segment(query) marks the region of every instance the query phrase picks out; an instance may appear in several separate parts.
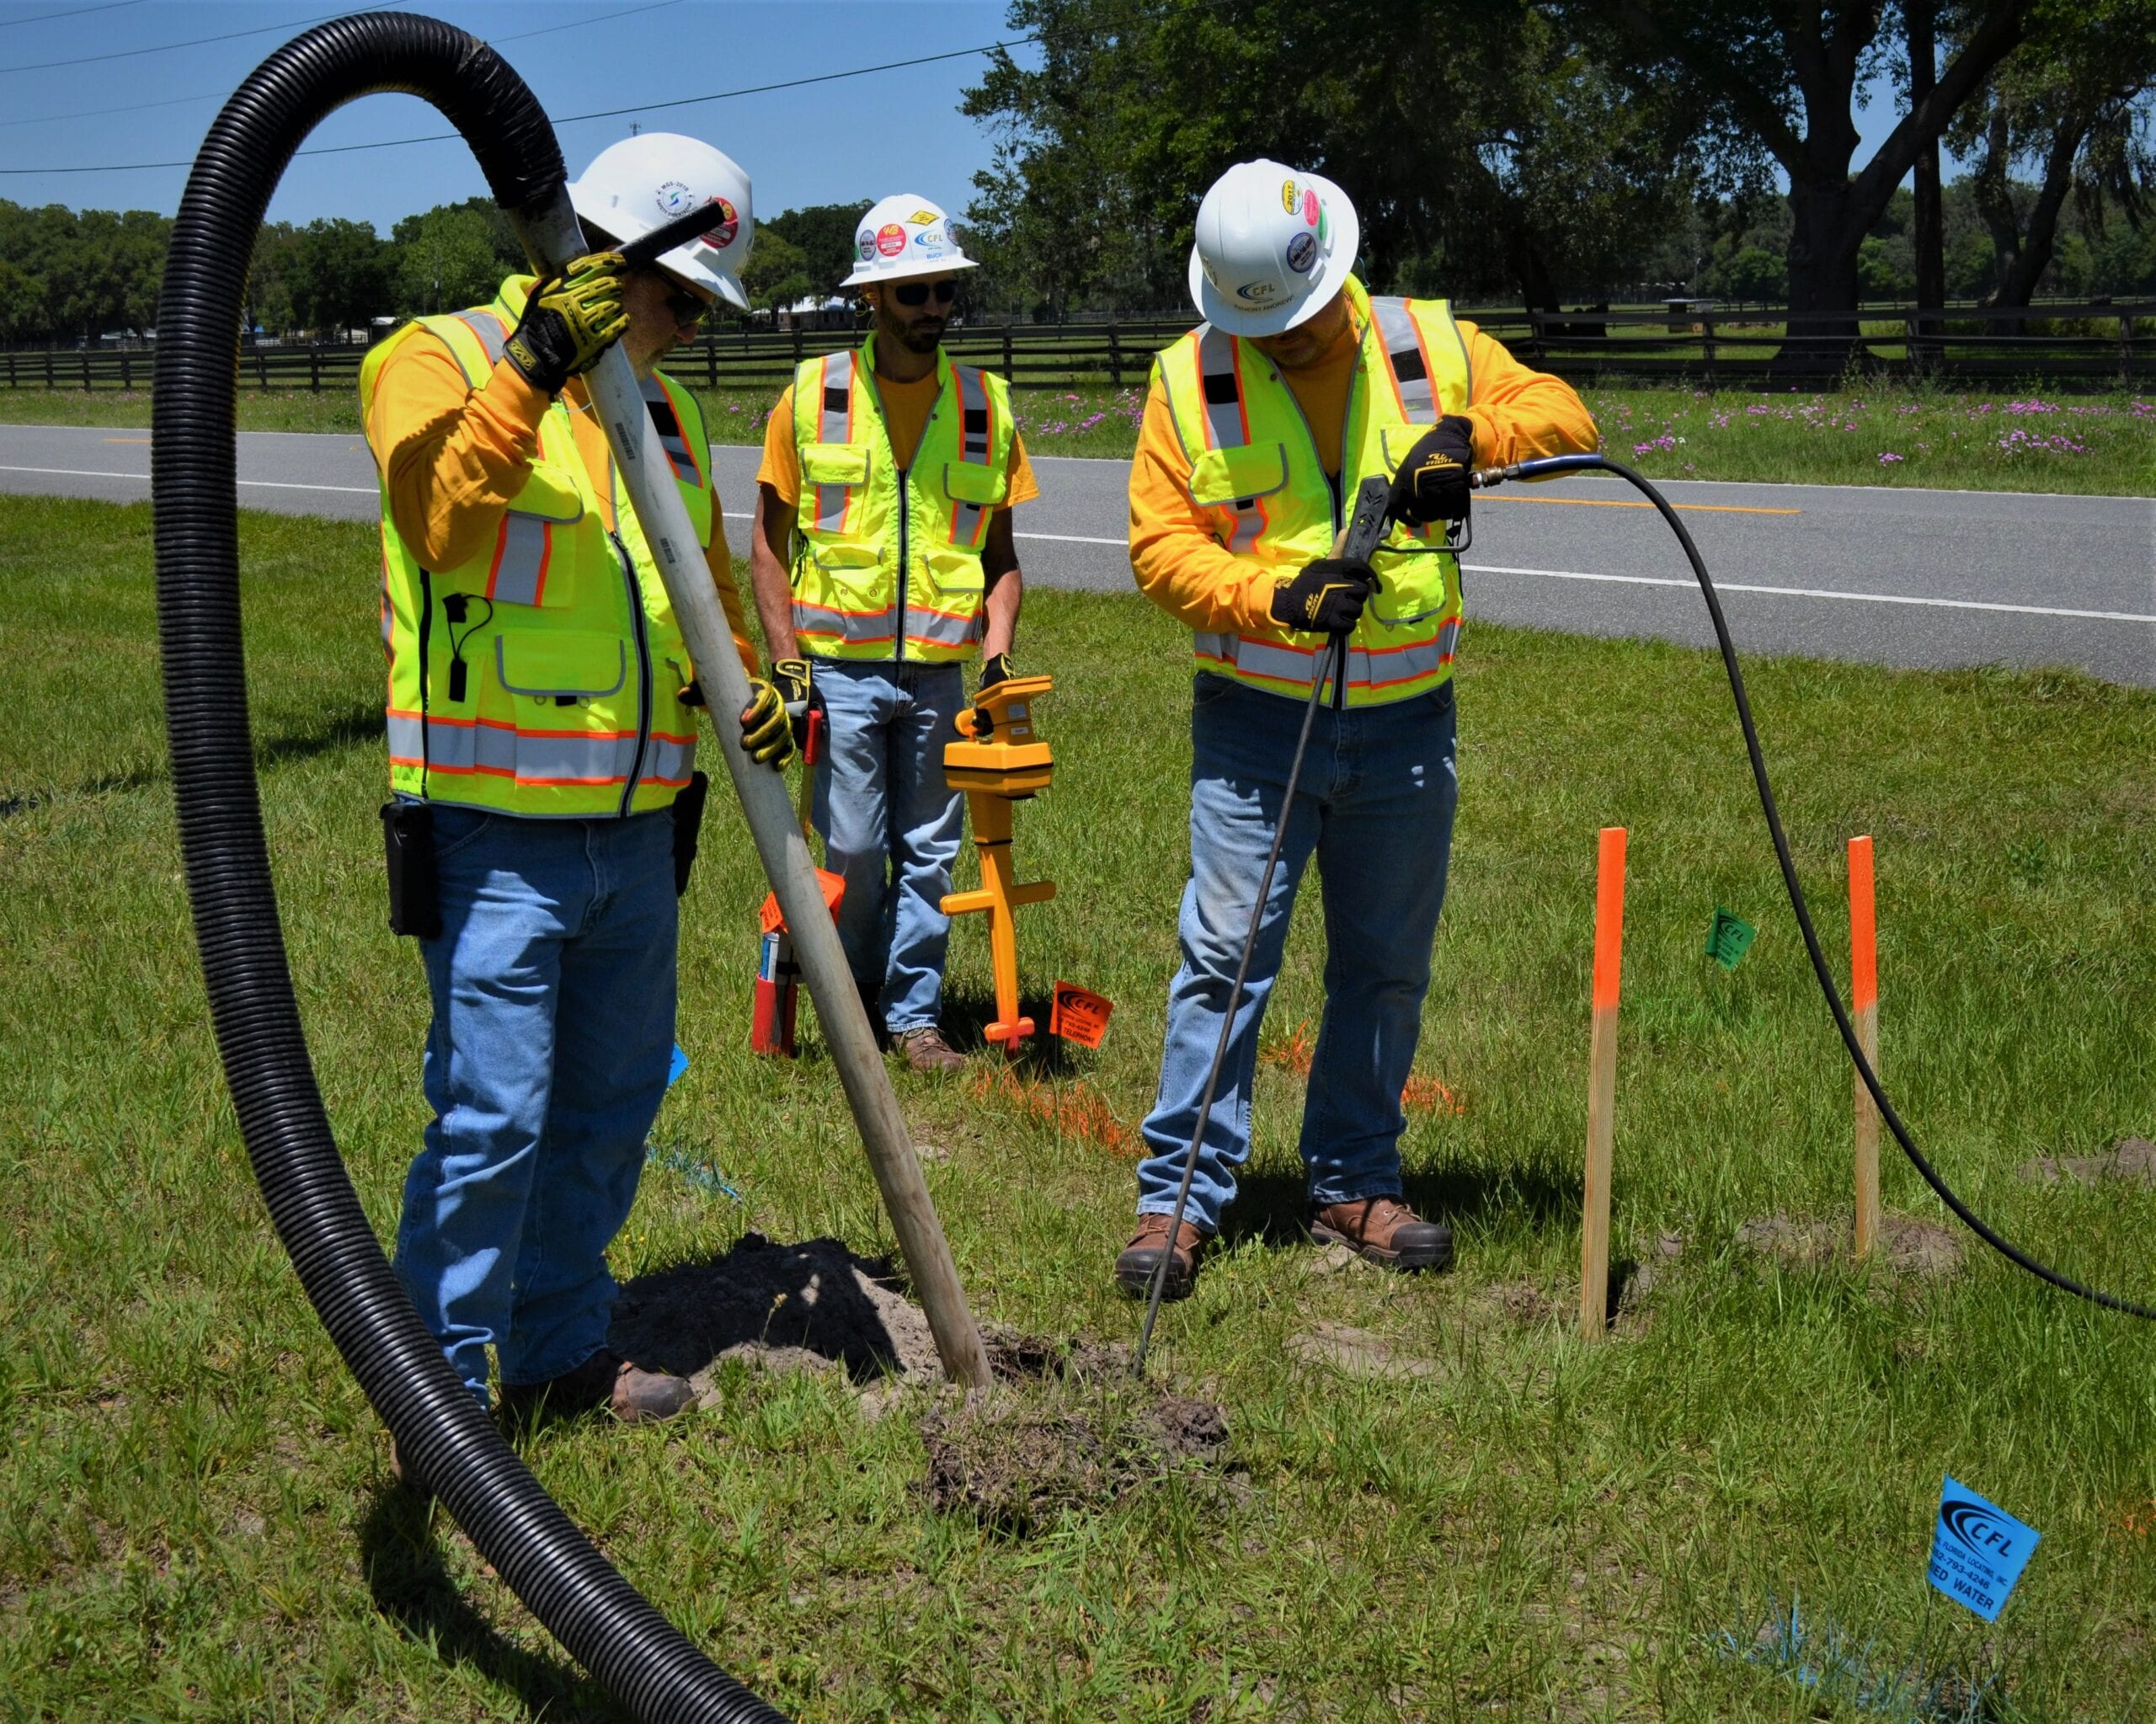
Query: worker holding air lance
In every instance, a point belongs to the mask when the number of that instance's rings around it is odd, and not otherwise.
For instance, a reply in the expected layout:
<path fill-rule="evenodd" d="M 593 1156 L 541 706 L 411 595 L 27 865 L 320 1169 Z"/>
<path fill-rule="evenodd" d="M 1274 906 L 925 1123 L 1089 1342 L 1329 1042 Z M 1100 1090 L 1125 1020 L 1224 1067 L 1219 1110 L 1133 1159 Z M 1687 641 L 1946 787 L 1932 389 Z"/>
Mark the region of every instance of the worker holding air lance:
<path fill-rule="evenodd" d="M 1314 854 L 1321 869 L 1326 933 L 1326 1000 L 1300 1131 L 1313 1236 L 1396 1270 L 1443 1268 L 1451 1258 L 1451 1234 L 1404 1204 L 1398 1141 L 1444 884 L 1457 791 L 1453 664 L 1461 621 L 1460 574 L 1448 525 L 1465 520 L 1473 468 L 1597 446 L 1593 419 L 1567 384 L 1525 367 L 1441 301 L 1372 296 L 1355 276 L 1359 221 L 1342 189 L 1324 178 L 1262 159 L 1230 168 L 1198 208 L 1188 284 L 1205 323 L 1162 351 L 1153 372 L 1129 483 L 1131 562 L 1140 590 L 1193 631 L 1192 869 L 1179 918 L 1182 964 L 1171 986 L 1161 1075 L 1139 1175 L 1139 1229 L 1114 1266 L 1125 1290 L 1174 1299 L 1187 1293 L 1250 1150 L 1250 1100 L 1262 1018 L 1278 968 L 1301 870 Z M 1365 558 L 1338 556 L 1335 546 L 1358 537 L 1372 547 Z"/>
<path fill-rule="evenodd" d="M 940 349 L 963 271 L 973 268 L 935 204 L 906 194 L 875 203 L 857 224 L 857 267 L 841 285 L 861 289 L 875 323 L 861 348 L 803 360 L 768 420 L 750 558 L 756 605 L 788 705 L 821 707 L 829 722 L 812 810 L 829 870 L 844 880 L 838 932 L 872 1023 L 883 1026 L 917 1071 L 949 1071 L 964 1065 L 939 1024 L 949 919 L 942 908 L 963 834 L 963 795 L 947 782 L 942 757 L 966 699 L 960 665 L 980 645 L 984 687 L 1008 676 L 1022 590 L 1010 510 L 1038 494 L 1001 377 L 951 360 Z"/>
<path fill-rule="evenodd" d="M 487 1405 L 491 1346 L 508 1415 L 608 1407 L 626 1422 L 670 1417 L 691 1403 L 686 1382 L 616 1358 L 606 1346 L 616 1290 L 603 1255 L 629 1214 L 674 1046 L 677 898 L 693 856 L 705 778 L 695 771 L 696 682 L 675 618 L 582 380 L 616 340 L 627 350 L 728 620 L 755 697 L 739 719 L 751 757 L 777 769 L 794 747 L 779 691 L 758 675 L 733 581 L 701 414 L 693 398 L 655 368 L 720 300 L 746 309 L 738 278 L 754 232 L 750 179 L 723 153 L 687 136 L 651 132 L 609 147 L 568 189 L 591 252 L 544 280 L 510 277 L 491 305 L 410 323 L 368 355 L 360 376 L 363 421 L 381 475 L 392 803 L 385 807 L 394 929 L 419 936 L 434 1010 L 423 1068 L 431 1122 L 406 1180 L 394 1267 L 417 1310 L 475 1397 Z"/>

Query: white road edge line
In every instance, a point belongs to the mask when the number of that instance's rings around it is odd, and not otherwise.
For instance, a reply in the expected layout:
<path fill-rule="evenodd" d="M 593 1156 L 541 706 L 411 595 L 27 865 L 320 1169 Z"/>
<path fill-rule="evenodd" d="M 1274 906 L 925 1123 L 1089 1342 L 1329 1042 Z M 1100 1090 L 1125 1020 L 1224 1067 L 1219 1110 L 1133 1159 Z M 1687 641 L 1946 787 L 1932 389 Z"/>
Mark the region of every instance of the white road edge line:
<path fill-rule="evenodd" d="M 1797 589 L 1717 581 L 1716 591 L 1961 610 L 2156 626 L 2156 616 L 2089 610 L 2012 605 L 2001 603 L 1829 590 Z M 1462 565 L 1462 573 L 1519 575 L 1577 581 L 1697 590 L 1697 582 L 1691 579 L 1542 569 L 1495 565 Z"/>
<path fill-rule="evenodd" d="M 83 477 L 127 480 L 147 483 L 152 479 L 150 474 L 94 470 L 60 469 L 19 466 L 0 466 L 0 472 L 39 475 Z M 378 487 L 355 487 L 239 479 L 235 483 L 244 487 L 372 495 L 378 495 Z"/>

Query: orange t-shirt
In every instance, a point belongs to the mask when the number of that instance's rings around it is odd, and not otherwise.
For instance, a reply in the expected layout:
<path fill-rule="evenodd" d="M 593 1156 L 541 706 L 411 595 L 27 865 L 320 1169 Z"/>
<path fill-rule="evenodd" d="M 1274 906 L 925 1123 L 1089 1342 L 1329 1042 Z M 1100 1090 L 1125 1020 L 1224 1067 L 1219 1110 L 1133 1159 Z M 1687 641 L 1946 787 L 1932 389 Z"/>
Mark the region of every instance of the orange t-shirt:
<path fill-rule="evenodd" d="M 902 472 L 910 468 L 937 394 L 937 376 L 932 371 L 917 380 L 900 383 L 877 373 L 875 384 L 894 460 Z M 798 504 L 801 483 L 794 430 L 792 385 L 783 391 L 767 424 L 758 483 L 771 486 L 787 504 Z M 1038 498 L 1040 493 L 1020 436 L 1014 432 L 1007 472 L 1006 509 Z"/>
<path fill-rule="evenodd" d="M 1148 597 L 1193 630 L 1270 634 L 1277 630 L 1270 609 L 1278 574 L 1253 560 L 1232 555 L 1214 538 L 1211 514 L 1193 504 L 1187 489 L 1193 464 L 1182 446 L 1156 371 L 1150 386 L 1129 483 L 1130 555 L 1136 584 Z M 1518 362 L 1496 340 L 1464 320 L 1458 324 L 1470 362 L 1472 394 L 1464 415 L 1473 424 L 1473 449 L 1477 466 L 1505 465 L 1540 455 L 1591 451 L 1599 445 L 1595 423 L 1572 386 Z M 1347 336 L 1310 366 L 1280 372 L 1308 419 L 1328 478 L 1337 478 L 1342 430 L 1356 348 Z"/>

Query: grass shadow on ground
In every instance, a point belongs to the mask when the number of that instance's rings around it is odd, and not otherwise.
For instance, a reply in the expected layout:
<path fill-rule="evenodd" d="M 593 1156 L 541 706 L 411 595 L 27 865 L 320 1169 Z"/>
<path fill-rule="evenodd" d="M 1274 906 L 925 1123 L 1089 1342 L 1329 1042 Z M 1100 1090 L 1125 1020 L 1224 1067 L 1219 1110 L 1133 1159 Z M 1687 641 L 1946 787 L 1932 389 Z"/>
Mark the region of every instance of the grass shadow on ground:
<path fill-rule="evenodd" d="M 552 1720 L 620 1721 L 630 1716 L 596 1684 L 563 1658 L 546 1657 L 522 1649 L 504 1636 L 471 1604 L 452 1574 L 437 1535 L 431 1507 L 414 1493 L 391 1485 L 377 1492 L 358 1529 L 360 1557 L 370 1594 L 381 1614 L 446 1663 L 468 1665 L 520 1700 L 531 1717 Z"/>
<path fill-rule="evenodd" d="M 1577 1180 L 1563 1181 L 1538 1166 L 1488 1168 L 1456 1166 L 1438 1170 L 1407 1171 L 1403 1177 L 1404 1198 L 1418 1215 L 1458 1228 L 1500 1214 L 1536 1227 L 1577 1227 L 1581 1200 Z M 1238 1179 L 1237 1196 L 1223 1217 L 1220 1238 L 1226 1246 L 1252 1238 L 1278 1246 L 1306 1241 L 1309 1206 L 1308 1188 L 1299 1170 L 1262 1168 L 1246 1171 Z"/>
<path fill-rule="evenodd" d="M 1055 1079 L 1075 1075 L 1076 1069 L 1068 1043 L 1049 1033 L 1053 999 L 1021 992 L 1020 1014 L 1033 1020 L 1035 1032 L 1022 1043 L 1017 1057 L 1009 1063 L 1015 1075 L 1023 1078 Z M 990 1047 L 983 1033 L 999 1017 L 993 995 L 961 983 L 946 985 L 942 995 L 942 1023 L 947 1038 L 957 1049 L 968 1054 L 1001 1054 Z"/>

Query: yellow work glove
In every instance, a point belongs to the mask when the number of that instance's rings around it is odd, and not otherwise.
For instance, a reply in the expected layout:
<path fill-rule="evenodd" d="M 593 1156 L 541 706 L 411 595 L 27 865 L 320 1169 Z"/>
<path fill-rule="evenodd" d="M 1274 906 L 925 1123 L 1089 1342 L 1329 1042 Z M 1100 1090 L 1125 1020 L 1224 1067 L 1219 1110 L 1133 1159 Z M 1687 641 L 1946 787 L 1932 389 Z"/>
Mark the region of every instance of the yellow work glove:
<path fill-rule="evenodd" d="M 589 371 L 628 326 L 624 301 L 627 261 L 619 253 L 590 254 L 572 260 L 561 273 L 542 279 L 531 289 L 522 318 L 505 347 L 504 358 L 536 388 L 550 396 L 558 394 L 569 378 Z"/>
<path fill-rule="evenodd" d="M 792 723 L 781 691 L 771 682 L 760 678 L 750 680 L 751 702 L 739 714 L 743 746 L 751 761 L 782 772 L 797 752 Z"/>

